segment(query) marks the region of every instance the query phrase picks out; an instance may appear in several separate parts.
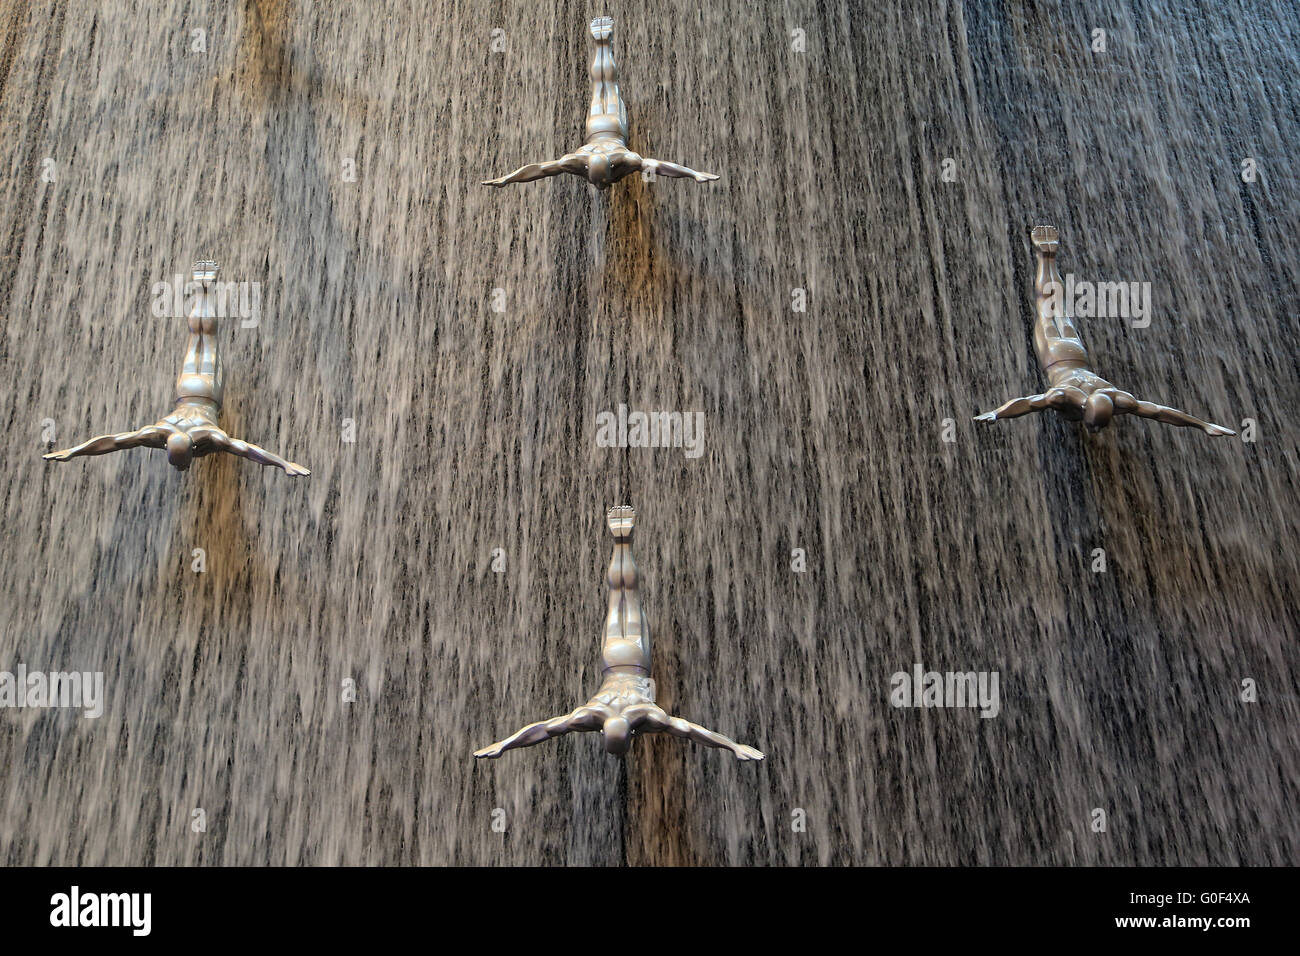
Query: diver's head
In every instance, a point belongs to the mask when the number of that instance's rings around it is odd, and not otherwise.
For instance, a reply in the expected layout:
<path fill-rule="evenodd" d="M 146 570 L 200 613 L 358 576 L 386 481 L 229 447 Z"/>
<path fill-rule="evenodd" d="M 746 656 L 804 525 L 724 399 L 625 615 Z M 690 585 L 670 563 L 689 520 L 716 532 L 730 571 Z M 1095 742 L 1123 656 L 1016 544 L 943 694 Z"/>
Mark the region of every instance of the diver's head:
<path fill-rule="evenodd" d="M 603 725 L 603 731 L 604 745 L 607 752 L 611 754 L 621 755 L 627 753 L 631 744 L 631 729 L 627 720 L 619 715 L 606 720 Z"/>
<path fill-rule="evenodd" d="M 600 188 L 607 188 L 610 184 L 610 172 L 611 166 L 609 156 L 603 153 L 594 153 L 588 157 L 587 176 L 590 182 Z"/>
<path fill-rule="evenodd" d="M 1106 394 L 1102 392 L 1093 392 L 1089 396 L 1084 409 L 1084 421 L 1089 430 L 1096 432 L 1108 425 L 1113 415 L 1114 407 L 1112 399 Z"/>
<path fill-rule="evenodd" d="M 167 438 L 166 447 L 169 464 L 181 470 L 189 469 L 193 456 L 193 440 L 183 432 L 174 432 Z"/>

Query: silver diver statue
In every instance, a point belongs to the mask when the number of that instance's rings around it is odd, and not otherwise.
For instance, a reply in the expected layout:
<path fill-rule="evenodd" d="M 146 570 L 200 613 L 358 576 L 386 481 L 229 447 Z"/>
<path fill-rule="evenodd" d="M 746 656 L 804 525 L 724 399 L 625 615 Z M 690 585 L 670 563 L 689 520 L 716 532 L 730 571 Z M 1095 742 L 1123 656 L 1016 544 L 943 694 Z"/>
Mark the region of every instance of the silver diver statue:
<path fill-rule="evenodd" d="M 177 379 L 174 411 L 158 422 L 135 431 L 102 435 L 71 448 L 43 455 L 46 460 L 63 461 L 83 455 L 100 455 L 134 447 L 165 448 L 169 464 L 181 470 L 188 469 L 193 459 L 217 452 L 227 452 L 262 464 L 282 468 L 289 476 L 307 476 L 310 472 L 305 467 L 288 461 L 254 444 L 232 438 L 217 425 L 224 391 L 223 374 L 218 343 L 215 298 L 216 263 L 204 260 L 194 264 L 193 282 L 202 292 L 196 296 L 188 318 L 190 338 L 182 369 Z"/>
<path fill-rule="evenodd" d="M 730 749 L 739 761 L 762 760 L 765 755 L 754 748 L 737 743 L 723 735 L 669 714 L 655 704 L 655 683 L 650 677 L 651 653 L 649 629 L 639 602 L 636 567 L 630 549 L 635 513 L 628 505 L 610 509 L 606 521 L 616 540 L 608 574 L 609 602 L 602 648 L 603 684 L 587 703 L 568 714 L 528 725 L 505 739 L 475 752 L 475 758 L 497 758 L 506 750 L 529 746 L 575 731 L 602 731 L 606 751 L 620 756 L 628 751 L 636 733 L 664 732 L 712 747 Z"/>
<path fill-rule="evenodd" d="M 1051 387 L 1044 393 L 1013 399 L 995 410 L 977 416 L 975 420 L 989 423 L 1046 409 L 1053 409 L 1071 421 L 1082 421 L 1093 432 L 1103 429 L 1116 414 L 1131 414 L 1168 424 L 1199 428 L 1212 437 L 1236 434 L 1231 429 L 1206 422 L 1180 410 L 1137 399 L 1131 394 L 1114 386 L 1096 374 L 1072 318 L 1065 314 L 1062 299 L 1063 282 L 1056 266 L 1058 232 L 1054 226 L 1041 225 L 1032 228 L 1031 239 L 1037 253 L 1035 345 L 1041 367 Z"/>
<path fill-rule="evenodd" d="M 586 122 L 586 142 L 579 149 L 556 160 L 528 164 L 503 177 L 484 181 L 483 185 L 502 186 L 517 182 L 527 182 L 564 173 L 583 176 L 602 190 L 632 173 L 642 170 L 669 177 L 690 178 L 702 183 L 719 179 L 717 175 L 699 172 L 674 163 L 643 157 L 628 148 L 628 121 L 626 105 L 620 94 L 616 67 L 612 52 L 613 18 L 603 15 L 591 21 L 589 30 L 597 45 L 590 69 L 592 88 L 591 102 Z"/>

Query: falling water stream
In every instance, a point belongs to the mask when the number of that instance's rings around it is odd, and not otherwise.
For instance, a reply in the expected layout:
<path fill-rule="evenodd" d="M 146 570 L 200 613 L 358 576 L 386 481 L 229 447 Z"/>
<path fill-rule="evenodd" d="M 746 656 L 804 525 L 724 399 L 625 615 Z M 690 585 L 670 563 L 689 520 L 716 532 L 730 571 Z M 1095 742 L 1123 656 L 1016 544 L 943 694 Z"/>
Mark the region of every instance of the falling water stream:
<path fill-rule="evenodd" d="M 1290 2 L 1121 3 L 789 2 L 313 4 L 264 0 L 87 4 L 0 4 L 0 423 L 0 668 L 103 671 L 106 709 L 96 720 L 69 710 L 0 710 L 0 860 L 8 864 L 1295 864 L 1300 846 L 1296 406 L 1300 16 Z M 1028 225 L 1049 220 L 1061 229 L 1061 268 L 1085 279 L 1151 283 L 1151 321 L 1079 319 L 1100 373 L 1133 392 L 1254 433 L 1252 443 L 1126 418 L 1097 436 L 1045 414 L 982 427 L 971 416 L 1043 385 L 1033 354 Z M 153 316 L 153 289 L 207 255 L 259 290 L 257 319 L 225 323 L 226 429 L 311 467 L 305 480 L 224 456 L 179 473 L 146 449 L 53 465 L 42 452 L 164 415 L 185 345 L 184 318 Z M 636 553 L 663 705 L 768 753 L 759 765 L 668 737 L 642 738 L 622 763 L 584 733 L 476 764 L 473 749 L 583 702 L 598 684 L 608 506 L 637 507 Z M 588 18 L 607 11 L 617 19 L 615 46 L 637 151 L 721 174 L 717 183 L 631 177 L 604 194 L 569 176 L 494 191 L 479 182 L 578 146 L 587 99 Z M 999 672 L 999 712 L 891 707 L 891 674 L 923 669 Z M 629 410 L 703 412 L 702 451 L 598 446 L 597 415 Z"/>

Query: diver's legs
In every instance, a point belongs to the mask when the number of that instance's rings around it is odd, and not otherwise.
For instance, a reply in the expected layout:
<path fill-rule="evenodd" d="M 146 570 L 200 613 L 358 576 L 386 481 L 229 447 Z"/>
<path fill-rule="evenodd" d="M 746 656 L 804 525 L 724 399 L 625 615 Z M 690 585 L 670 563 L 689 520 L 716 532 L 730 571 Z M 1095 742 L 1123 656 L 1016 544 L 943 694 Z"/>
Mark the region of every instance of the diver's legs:
<path fill-rule="evenodd" d="M 604 650 L 607 666 L 617 658 L 619 663 L 641 667 L 648 673 L 650 658 L 650 635 L 640 607 L 637 570 L 630 546 L 636 514 L 630 506 L 618 506 L 609 510 L 606 523 L 616 540 L 607 578 L 609 593 Z M 621 653 L 610 656 L 614 647 L 633 652 L 632 657 L 624 660 Z"/>
<path fill-rule="evenodd" d="M 624 546 L 616 543 L 607 574 L 608 601 L 605 631 L 606 639 L 620 639 L 623 633 L 622 620 L 623 589 L 622 582 L 622 553 Z"/>
<path fill-rule="evenodd" d="M 1065 289 L 1056 261 L 1059 238 L 1058 229 L 1049 225 L 1039 225 L 1031 230 L 1031 241 L 1036 251 L 1035 290 L 1035 346 L 1041 367 L 1045 372 L 1062 361 L 1083 367 L 1091 368 L 1091 362 L 1064 300 Z"/>
<path fill-rule="evenodd" d="M 221 404 L 223 393 L 223 378 L 217 334 L 216 296 L 215 287 L 217 268 L 216 263 L 204 260 L 195 263 L 192 282 L 198 289 L 195 301 L 187 319 L 190 335 L 181 373 L 177 382 L 177 398 L 204 398 Z"/>
<path fill-rule="evenodd" d="M 626 106 L 619 92 L 617 69 L 612 52 L 613 19 L 609 17 L 599 17 L 590 22 L 590 31 L 597 44 L 590 69 L 592 96 L 586 126 L 586 142 L 590 143 L 599 134 L 604 134 L 605 139 L 612 133 L 625 145 L 628 134 L 628 126 Z"/>

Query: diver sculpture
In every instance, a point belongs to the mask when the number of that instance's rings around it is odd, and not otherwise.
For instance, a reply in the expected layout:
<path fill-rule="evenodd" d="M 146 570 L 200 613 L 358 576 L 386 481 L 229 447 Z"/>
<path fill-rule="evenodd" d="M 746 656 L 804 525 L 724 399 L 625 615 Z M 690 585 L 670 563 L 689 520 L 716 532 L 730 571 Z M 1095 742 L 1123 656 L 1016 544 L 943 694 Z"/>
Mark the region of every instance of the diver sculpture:
<path fill-rule="evenodd" d="M 1098 431 L 1109 423 L 1114 415 L 1130 414 L 1174 425 L 1199 428 L 1210 436 L 1234 435 L 1234 431 L 1223 426 L 1209 423 L 1177 409 L 1139 400 L 1128 392 L 1117 388 L 1096 374 L 1072 318 L 1066 315 L 1062 300 L 1063 283 L 1055 264 L 1059 233 L 1054 226 L 1044 225 L 1032 228 L 1031 239 L 1037 253 L 1035 345 L 1040 364 L 1050 386 L 1044 393 L 1013 399 L 995 410 L 975 417 L 977 421 L 989 423 L 1051 408 L 1072 421 L 1082 421 L 1092 431 Z"/>
<path fill-rule="evenodd" d="M 565 715 L 529 724 L 505 739 L 475 752 L 475 757 L 497 758 L 506 750 L 534 745 L 567 733 L 581 731 L 601 731 L 606 751 L 617 756 L 628 752 L 635 734 L 661 732 L 690 739 L 710 747 L 728 749 L 740 760 L 762 760 L 765 755 L 754 748 L 736 743 L 726 736 L 669 714 L 655 704 L 655 683 L 650 677 L 651 650 L 649 629 L 639 602 L 636 567 L 630 549 L 635 513 L 628 505 L 610 509 L 606 522 L 616 541 L 608 573 L 609 602 L 602 648 L 603 681 L 598 691 L 586 704 Z"/>
<path fill-rule="evenodd" d="M 219 452 L 227 452 L 262 464 L 281 468 L 289 476 L 307 476 L 308 470 L 254 444 L 230 437 L 217 423 L 224 390 L 223 373 L 217 336 L 217 317 L 215 305 L 217 265 L 205 259 L 194 264 L 193 282 L 199 290 L 188 318 L 190 332 L 189 345 L 177 380 L 175 406 L 171 413 L 156 423 L 134 431 L 98 436 L 71 448 L 43 455 L 46 460 L 65 461 L 78 456 L 101 455 L 135 447 L 166 448 L 168 463 L 180 470 L 188 469 L 193 459 Z"/>
<path fill-rule="evenodd" d="M 586 139 L 583 146 L 557 160 L 528 164 L 505 176 L 482 183 L 498 187 L 517 182 L 527 182 L 564 173 L 582 176 L 602 190 L 632 173 L 642 170 L 669 177 L 691 178 L 700 183 L 719 179 L 717 175 L 699 172 L 674 163 L 643 157 L 628 148 L 628 121 L 626 104 L 620 93 L 616 66 L 612 55 L 613 18 L 605 16 L 590 21 L 590 32 L 597 45 L 590 71 L 592 89 L 590 106 L 586 122 Z"/>

